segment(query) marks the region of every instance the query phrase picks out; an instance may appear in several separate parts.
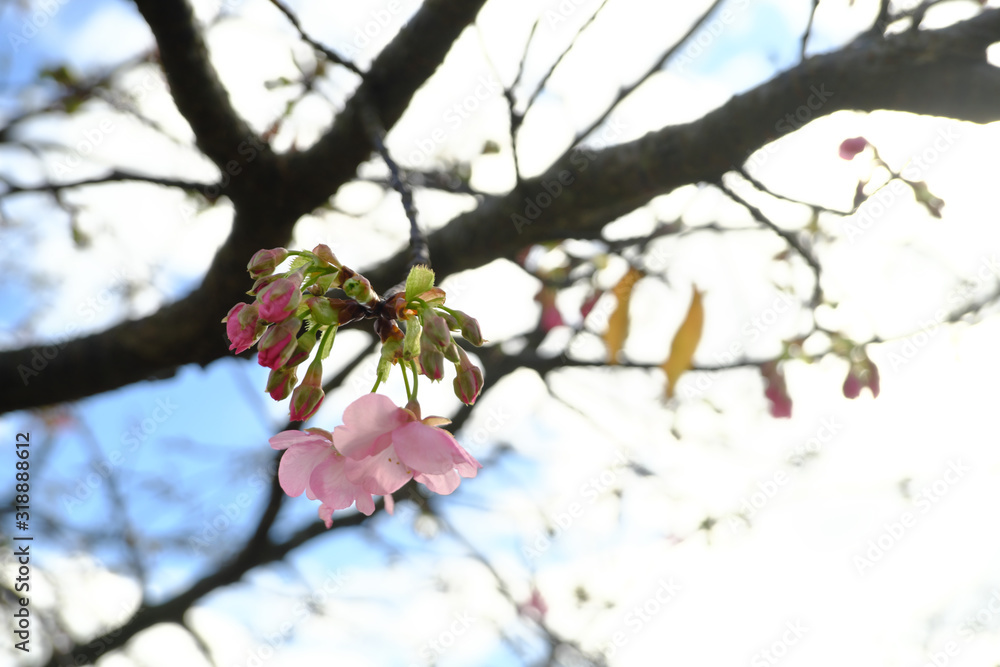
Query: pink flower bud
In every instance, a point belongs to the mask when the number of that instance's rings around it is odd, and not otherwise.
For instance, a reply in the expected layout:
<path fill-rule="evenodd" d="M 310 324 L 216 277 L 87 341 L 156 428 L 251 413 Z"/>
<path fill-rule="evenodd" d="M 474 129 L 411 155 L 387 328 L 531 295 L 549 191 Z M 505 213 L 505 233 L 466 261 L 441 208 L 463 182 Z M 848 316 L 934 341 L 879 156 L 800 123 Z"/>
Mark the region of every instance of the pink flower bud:
<path fill-rule="evenodd" d="M 304 421 L 311 417 L 319 408 L 324 398 L 324 393 L 322 389 L 322 364 L 318 359 L 310 364 L 302 384 L 293 391 L 290 406 L 291 410 L 290 419 L 294 421 Z"/>
<path fill-rule="evenodd" d="M 478 347 L 483 345 L 484 341 L 480 329 L 478 321 L 461 311 L 455 310 L 451 310 L 459 325 L 462 336 L 471 344 Z"/>
<path fill-rule="evenodd" d="M 301 299 L 299 288 L 301 281 L 301 275 L 298 279 L 289 277 L 279 279 L 267 285 L 258 296 L 260 316 L 270 322 L 280 322 L 291 316 L 297 309 Z"/>
<path fill-rule="evenodd" d="M 442 379 L 444 374 L 444 356 L 440 350 L 432 346 L 422 346 L 419 357 L 419 361 L 423 374 L 433 381 L 438 381 Z"/>
<path fill-rule="evenodd" d="M 843 393 L 846 398 L 853 399 L 859 396 L 862 388 L 868 387 L 874 398 L 878 396 L 880 391 L 880 378 L 878 368 L 871 360 L 865 356 L 859 361 L 852 362 L 843 386 Z"/>
<path fill-rule="evenodd" d="M 855 374 L 853 366 L 845 380 L 842 389 L 843 395 L 849 399 L 856 399 L 860 394 L 862 384 L 859 377 Z"/>
<path fill-rule="evenodd" d="M 237 303 L 229 312 L 223 321 L 227 324 L 227 334 L 231 342 L 229 349 L 233 350 L 235 354 L 239 354 L 250 348 L 260 337 L 264 331 L 265 325 L 259 318 L 256 304 Z"/>
<path fill-rule="evenodd" d="M 870 143 L 863 137 L 856 137 L 843 140 L 839 148 L 839 154 L 842 159 L 851 160 L 859 153 L 863 151 Z"/>
<path fill-rule="evenodd" d="M 451 344 L 452 338 L 448 325 L 444 318 L 428 310 L 423 318 L 423 336 L 429 344 L 442 349 Z"/>
<path fill-rule="evenodd" d="M 782 370 L 777 362 L 767 362 L 761 365 L 760 369 L 765 381 L 765 397 L 769 400 L 771 416 L 775 418 L 790 418 L 792 413 L 792 401 L 788 394 L 785 378 Z"/>
<path fill-rule="evenodd" d="M 272 369 L 268 377 L 266 386 L 266 390 L 274 400 L 282 400 L 290 394 L 297 381 L 296 372 L 295 367 L 284 366 L 277 369 Z"/>
<path fill-rule="evenodd" d="M 248 264 L 247 268 L 251 276 L 256 279 L 265 276 L 270 275 L 278 265 L 286 259 L 288 255 L 288 251 L 283 248 L 276 248 L 267 250 L 260 250 L 255 253 Z"/>
<path fill-rule="evenodd" d="M 297 349 L 296 336 L 303 321 L 293 317 L 287 319 L 279 324 L 270 327 L 261 339 L 258 348 L 258 363 L 262 366 L 274 369 L 283 367 Z"/>
<path fill-rule="evenodd" d="M 318 258 L 327 264 L 339 268 L 342 266 L 330 248 L 325 244 L 318 244 L 312 251 Z"/>
<path fill-rule="evenodd" d="M 873 362 L 869 361 L 869 369 L 868 386 L 874 398 L 877 398 L 880 392 L 880 375 L 877 367 Z"/>
<path fill-rule="evenodd" d="M 458 348 L 459 355 L 461 360 L 456 366 L 457 375 L 453 382 L 455 394 L 467 405 L 473 405 L 483 386 L 483 372 L 469 360 L 464 350 Z"/>
<path fill-rule="evenodd" d="M 295 349 L 289 359 L 285 362 L 285 366 L 296 366 L 308 358 L 316 342 L 315 330 L 304 333 L 297 341 Z"/>

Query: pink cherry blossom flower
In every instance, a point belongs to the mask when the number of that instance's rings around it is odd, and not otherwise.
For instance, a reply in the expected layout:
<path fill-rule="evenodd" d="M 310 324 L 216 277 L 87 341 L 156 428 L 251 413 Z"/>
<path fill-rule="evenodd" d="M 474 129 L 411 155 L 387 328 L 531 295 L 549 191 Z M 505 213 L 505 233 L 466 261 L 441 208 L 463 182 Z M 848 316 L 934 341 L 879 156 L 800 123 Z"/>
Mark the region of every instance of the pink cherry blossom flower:
<path fill-rule="evenodd" d="M 290 430 L 279 433 L 269 439 L 272 449 L 286 450 L 281 459 L 278 472 L 279 482 L 284 492 L 290 496 L 297 497 L 305 491 L 308 498 L 321 500 L 320 516 L 330 526 L 332 512 L 355 504 L 360 512 L 370 516 L 375 508 L 372 495 L 348 479 L 346 473 L 346 465 L 350 462 L 334 448 L 331 434 L 321 429 L 313 428 L 306 431 Z"/>
<path fill-rule="evenodd" d="M 344 411 L 344 425 L 336 427 L 333 435 L 337 450 L 351 462 L 345 468 L 348 481 L 375 495 L 387 495 L 397 490 L 411 478 L 423 484 L 436 493 L 447 495 L 457 488 L 462 477 L 475 477 L 481 465 L 459 445 L 452 434 L 438 427 L 449 420 L 436 417 L 419 418 L 419 406 L 412 402 L 407 409 L 397 407 L 388 397 L 378 394 L 366 394 L 350 404 Z"/>
<path fill-rule="evenodd" d="M 839 150 L 839 154 L 842 159 L 851 160 L 868 146 L 869 142 L 863 137 L 856 137 L 844 140 L 840 145 Z"/>

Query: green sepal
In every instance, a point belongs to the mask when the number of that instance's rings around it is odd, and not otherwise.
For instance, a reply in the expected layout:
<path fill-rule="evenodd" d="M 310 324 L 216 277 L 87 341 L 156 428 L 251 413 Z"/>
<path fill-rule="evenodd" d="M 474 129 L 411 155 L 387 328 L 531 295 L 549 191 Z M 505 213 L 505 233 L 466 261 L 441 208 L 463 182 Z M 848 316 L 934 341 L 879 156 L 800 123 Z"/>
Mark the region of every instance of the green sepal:
<path fill-rule="evenodd" d="M 406 328 L 403 344 L 403 357 L 406 359 L 415 359 L 419 356 L 421 347 L 420 343 L 420 339 L 422 328 L 418 318 L 413 318 L 405 320 Z"/>

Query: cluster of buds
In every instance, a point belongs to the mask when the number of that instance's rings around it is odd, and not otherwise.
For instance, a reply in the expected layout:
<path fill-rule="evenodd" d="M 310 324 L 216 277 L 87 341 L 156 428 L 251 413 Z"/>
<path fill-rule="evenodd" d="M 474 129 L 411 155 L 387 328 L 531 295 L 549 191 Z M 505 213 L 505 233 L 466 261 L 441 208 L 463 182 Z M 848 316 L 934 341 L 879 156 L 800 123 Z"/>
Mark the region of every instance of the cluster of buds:
<path fill-rule="evenodd" d="M 483 374 L 454 339 L 453 332 L 460 333 L 465 340 L 475 346 L 481 346 L 484 341 L 477 321 L 463 312 L 445 306 L 445 292 L 434 285 L 434 272 L 425 266 L 417 266 L 412 268 L 403 289 L 384 301 L 384 316 L 375 325 L 382 342 L 382 349 L 377 371 L 376 387 L 387 379 L 393 365 L 411 369 L 414 377 L 412 393 L 407 380 L 408 395 L 415 400 L 418 375 L 424 375 L 432 381 L 443 380 L 446 361 L 454 364 L 456 374 L 453 383 L 456 396 L 466 404 L 473 405 L 483 386 Z"/>
<path fill-rule="evenodd" d="M 247 293 L 255 297 L 253 303 L 237 303 L 224 319 L 233 352 L 238 354 L 257 344 L 259 364 L 271 369 L 265 389 L 274 400 L 281 400 L 291 395 L 291 420 L 304 421 L 317 411 L 323 401 L 322 380 L 322 362 L 329 354 L 337 327 L 367 315 L 364 304 L 356 299 L 335 299 L 324 296 L 329 289 L 342 288 L 350 280 L 357 294 L 357 285 L 368 282 L 340 263 L 328 247 L 320 244 L 310 252 L 289 251 L 283 248 L 260 250 L 250 260 L 246 269 L 256 282 Z M 309 365 L 302 383 L 298 384 L 297 367 L 312 355 L 318 339 L 322 340 L 314 361 Z M 287 272 L 274 272 L 290 256 L 296 256 Z"/>
<path fill-rule="evenodd" d="M 375 387 L 346 408 L 343 424 L 332 433 L 317 428 L 279 433 L 270 440 L 272 448 L 286 450 L 279 467 L 279 483 L 292 497 L 306 491 L 310 498 L 322 500 L 319 515 L 330 527 L 332 511 L 353 505 L 366 514 L 374 512 L 374 496 L 383 495 L 391 512 L 391 495 L 411 478 L 437 493 L 450 494 L 464 477 L 473 477 L 481 466 L 442 426 L 449 420 L 434 416 L 421 419 L 417 393 L 419 374 L 437 382 L 444 378 L 445 360 L 455 364 L 454 393 L 471 406 L 483 388 L 483 374 L 453 338 L 453 331 L 475 346 L 484 344 L 478 321 L 464 313 L 445 306 L 445 292 L 434 285 L 434 272 L 422 265 L 411 269 L 404 288 L 381 300 L 365 277 L 340 264 L 327 246 L 320 244 L 311 251 L 291 251 L 281 248 L 257 251 L 246 267 L 255 282 L 249 293 L 255 301 L 236 304 L 224 319 L 233 352 L 239 354 L 258 344 L 258 363 L 271 369 L 265 390 L 277 401 L 291 396 L 290 411 L 292 421 L 305 421 L 315 414 L 323 401 L 322 362 L 329 356 L 338 327 L 362 319 L 373 319 L 382 346 Z M 387 379 L 394 364 L 402 372 L 408 400 L 405 408 L 396 407 L 389 398 L 373 393 Z M 313 355 L 302 382 L 298 384 L 297 367 Z M 288 271 L 276 273 L 277 267 L 294 255 Z M 327 297 L 329 290 L 340 290 L 345 298 Z"/>
<path fill-rule="evenodd" d="M 275 401 L 291 396 L 291 420 L 304 421 L 315 414 L 323 400 L 322 361 L 329 356 L 337 328 L 363 318 L 373 318 L 382 346 L 375 388 L 387 380 L 393 365 L 399 365 L 406 382 L 408 399 L 416 401 L 417 375 L 423 374 L 433 381 L 443 380 L 446 360 L 455 365 L 454 390 L 464 403 L 472 405 L 483 388 L 483 374 L 453 338 L 453 332 L 459 333 L 473 346 L 484 344 L 478 321 L 461 311 L 445 307 L 445 292 L 434 285 L 434 271 L 418 265 L 411 270 L 404 289 L 381 300 L 365 277 L 341 264 L 327 245 L 320 244 L 311 251 L 290 251 L 283 248 L 259 250 L 246 266 L 255 283 L 248 293 L 256 298 L 252 303 L 237 303 L 224 319 L 232 349 L 237 355 L 258 344 L 258 363 L 271 369 L 265 389 Z M 296 368 L 311 356 L 319 340 L 319 348 L 300 385 Z M 276 273 L 276 269 L 290 256 L 295 256 L 288 271 Z M 328 291 L 339 289 L 345 298 L 327 297 Z M 412 389 L 406 371 L 413 375 Z"/>

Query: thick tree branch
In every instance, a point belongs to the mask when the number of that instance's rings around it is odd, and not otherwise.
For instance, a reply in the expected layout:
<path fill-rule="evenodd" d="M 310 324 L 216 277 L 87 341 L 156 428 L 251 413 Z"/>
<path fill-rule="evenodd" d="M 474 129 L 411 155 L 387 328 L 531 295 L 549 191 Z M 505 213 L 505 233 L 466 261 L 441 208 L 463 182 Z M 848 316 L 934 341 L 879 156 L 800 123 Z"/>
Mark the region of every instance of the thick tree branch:
<path fill-rule="evenodd" d="M 940 30 L 908 32 L 878 41 L 863 37 L 841 50 L 811 58 L 689 124 L 662 128 L 641 138 L 597 152 L 575 151 L 538 178 L 525 181 L 519 193 L 483 198 L 477 209 L 459 216 L 427 238 L 438 276 L 479 266 L 500 256 L 513 257 L 524 245 L 560 238 L 598 238 L 604 225 L 656 197 L 688 183 L 715 182 L 727 171 L 739 169 L 751 152 L 814 119 L 844 109 L 868 111 L 886 109 L 944 116 L 983 123 L 1000 119 L 1000 70 L 986 63 L 985 50 L 993 41 L 1000 41 L 1000 9 L 990 9 L 971 19 Z M 238 212 L 233 234 L 220 251 L 201 288 L 187 298 L 146 319 L 122 324 L 101 334 L 68 343 L 47 360 L 36 348 L 1 353 L 0 411 L 44 405 L 106 391 L 191 362 L 205 364 L 228 353 L 219 319 L 247 288 L 243 266 L 254 250 L 285 243 L 297 217 L 325 201 L 368 155 L 371 147 L 360 124 L 358 101 L 352 100 L 325 137 L 308 151 L 288 157 L 287 166 L 273 172 L 273 183 L 258 182 L 259 192 L 236 201 Z M 423 51 L 437 27 L 427 17 L 440 15 L 447 35 L 457 35 L 459 5 L 469 14 L 477 3 L 439 2 L 428 2 L 376 62 L 363 85 L 387 126 L 397 120 L 419 82 L 394 79 L 392 67 L 404 76 L 431 75 L 430 65 L 407 62 L 404 54 Z M 368 276 L 378 288 L 394 285 L 404 274 L 410 253 L 403 249 Z M 34 358 L 44 369 L 24 387 L 18 367 L 30 367 Z M 544 186 L 560 182 L 560 176 L 572 178 L 555 197 Z"/>
<path fill-rule="evenodd" d="M 159 57 L 176 106 L 192 128 L 198 148 L 223 171 L 230 160 L 243 161 L 238 148 L 253 135 L 248 125 L 232 106 L 229 97 L 209 59 L 207 48 L 187 0 L 136 0 L 136 5 L 153 32 L 159 49 Z"/>
<path fill-rule="evenodd" d="M 373 105 L 388 129 L 397 121 L 414 93 L 434 71 L 465 26 L 472 21 L 485 0 L 434 0 L 426 3 L 373 63 L 360 89 L 336 119 L 332 128 L 312 149 L 286 157 L 276 156 L 242 132 L 246 125 L 235 115 L 209 63 L 189 10 L 184 0 L 137 0 L 158 39 L 175 40 L 161 46 L 161 58 L 179 108 L 191 124 L 203 150 L 217 162 L 228 159 L 230 149 L 240 157 L 225 194 L 232 198 L 237 212 L 229 238 L 219 250 L 200 287 L 190 295 L 141 320 L 125 322 L 102 333 L 0 354 L 4 382 L 0 388 L 0 412 L 78 399 L 152 377 L 163 377 L 186 363 L 206 364 L 228 354 L 224 330 L 218 322 L 233 304 L 247 295 L 246 263 L 255 250 L 287 244 L 297 218 L 319 206 L 355 176 L 357 166 L 369 157 L 372 146 L 361 124 L 360 111 L 366 105 Z M 189 82 L 198 81 L 209 90 L 201 97 Z M 180 44 L 196 51 L 169 55 Z M 222 105 L 222 109 L 202 109 L 207 100 Z"/>

